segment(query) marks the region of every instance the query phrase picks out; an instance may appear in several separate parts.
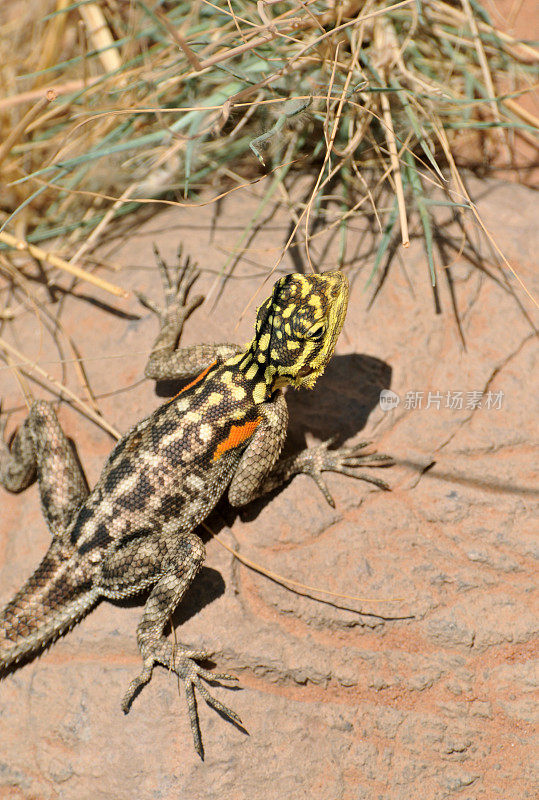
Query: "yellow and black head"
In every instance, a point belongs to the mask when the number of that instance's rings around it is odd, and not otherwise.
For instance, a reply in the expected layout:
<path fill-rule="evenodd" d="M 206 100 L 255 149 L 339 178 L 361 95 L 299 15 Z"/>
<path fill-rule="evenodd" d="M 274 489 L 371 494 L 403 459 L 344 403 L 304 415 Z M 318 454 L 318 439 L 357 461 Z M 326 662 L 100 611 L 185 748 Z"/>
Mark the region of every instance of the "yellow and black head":
<path fill-rule="evenodd" d="M 346 315 L 349 291 L 347 278 L 340 271 L 329 271 L 321 274 L 304 275 L 295 273 L 285 276 L 275 283 L 272 294 L 260 307 L 257 312 L 256 333 L 248 351 L 252 360 L 257 363 L 259 376 L 263 374 L 265 385 L 273 391 L 288 384 L 298 387 L 312 388 L 331 358 Z"/>

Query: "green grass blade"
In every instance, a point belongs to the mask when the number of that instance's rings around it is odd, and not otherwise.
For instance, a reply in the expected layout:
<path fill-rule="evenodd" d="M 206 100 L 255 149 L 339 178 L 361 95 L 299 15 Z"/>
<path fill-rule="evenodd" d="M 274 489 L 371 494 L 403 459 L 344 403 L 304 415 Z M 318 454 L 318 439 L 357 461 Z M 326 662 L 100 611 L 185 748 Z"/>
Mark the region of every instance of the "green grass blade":
<path fill-rule="evenodd" d="M 406 163 L 406 173 L 414 195 L 419 214 L 424 236 L 424 240 L 431 279 L 432 287 L 436 286 L 436 277 L 434 261 L 432 224 L 421 182 L 419 175 L 413 162 L 413 158 L 409 151 L 405 151 L 403 157 Z"/>
<path fill-rule="evenodd" d="M 364 288 L 367 289 L 379 268 L 383 258 L 390 244 L 398 215 L 398 204 L 396 196 L 391 211 L 376 253 L 375 260 L 373 267 Z"/>

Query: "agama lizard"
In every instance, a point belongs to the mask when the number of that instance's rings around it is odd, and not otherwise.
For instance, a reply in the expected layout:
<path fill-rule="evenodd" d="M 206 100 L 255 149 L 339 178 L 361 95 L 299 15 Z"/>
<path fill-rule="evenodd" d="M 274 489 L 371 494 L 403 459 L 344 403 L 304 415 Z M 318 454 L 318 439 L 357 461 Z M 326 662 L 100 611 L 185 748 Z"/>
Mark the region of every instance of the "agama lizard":
<path fill-rule="evenodd" d="M 140 301 L 159 317 L 161 328 L 144 373 L 152 379 L 193 379 L 181 391 L 128 431 L 114 447 L 91 493 L 50 403 L 36 400 L 8 449 L 0 434 L 0 481 L 7 490 L 18 493 L 37 477 L 43 513 L 53 538 L 40 566 L 0 613 L 0 673 L 55 641 L 103 598 L 121 599 L 151 587 L 136 634 L 143 664 L 141 673 L 131 682 L 121 704 L 126 714 L 136 693 L 149 681 L 156 662 L 176 672 L 184 684 L 195 749 L 203 757 L 194 688 L 211 706 L 241 725 L 238 715 L 211 695 L 202 680 L 230 680 L 231 676 L 212 673 L 196 662 L 208 658 L 204 652 L 180 644 L 173 646 L 164 635 L 165 626 L 203 562 L 206 549 L 195 531 L 227 490 L 231 505 L 242 506 L 300 473 L 310 474 L 332 506 L 334 502 L 320 474 L 327 469 L 360 478 L 386 488 L 382 480 L 355 472 L 357 467 L 388 463 L 386 456 L 361 454 L 362 445 L 330 451 L 325 443 L 279 461 L 289 414 L 282 389 L 287 386 L 312 388 L 330 360 L 345 317 L 349 294 L 347 278 L 339 271 L 311 275 L 289 274 L 277 281 L 269 298 L 258 308 L 254 339 L 244 348 L 229 343 L 176 348 L 185 320 L 203 298 L 187 299 L 198 273 L 187 261 L 173 277 L 158 255 L 165 288 L 165 305 L 162 309 L 140 294 Z"/>

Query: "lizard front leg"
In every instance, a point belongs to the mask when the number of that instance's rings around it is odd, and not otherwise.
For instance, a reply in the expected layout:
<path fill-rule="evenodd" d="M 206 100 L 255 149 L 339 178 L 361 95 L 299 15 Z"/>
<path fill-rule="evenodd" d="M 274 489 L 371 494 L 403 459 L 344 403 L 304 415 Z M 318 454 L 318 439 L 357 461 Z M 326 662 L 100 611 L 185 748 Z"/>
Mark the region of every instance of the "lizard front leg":
<path fill-rule="evenodd" d="M 2 435 L 5 423 L 0 427 L 0 483 L 11 492 L 23 491 L 37 477 L 43 513 L 51 534 L 56 537 L 62 536 L 88 494 L 88 487 L 70 443 L 61 428 L 52 406 L 47 401 L 35 401 L 27 417 L 15 435 L 10 449 L 5 442 Z"/>
<path fill-rule="evenodd" d="M 332 471 L 369 482 L 383 489 L 389 488 L 385 481 L 377 477 L 357 472 L 357 467 L 389 466 L 394 462 L 390 456 L 375 453 L 365 454 L 361 452 L 370 442 L 363 442 L 353 446 L 330 450 L 331 441 L 306 449 L 296 455 L 281 460 L 277 460 L 285 439 L 288 417 L 286 401 L 280 392 L 276 399 L 260 405 L 263 421 L 256 431 L 242 457 L 230 486 L 228 496 L 232 505 L 241 506 L 277 488 L 297 474 L 307 474 L 311 476 L 324 495 L 328 503 L 334 508 L 335 503 L 322 476 L 323 471 Z"/>
<path fill-rule="evenodd" d="M 203 759 L 203 750 L 196 706 L 195 688 L 209 705 L 241 725 L 241 721 L 237 714 L 211 695 L 202 681 L 236 680 L 233 676 L 213 673 L 197 664 L 196 660 L 209 658 L 206 653 L 179 643 L 173 645 L 163 634 L 164 629 L 198 571 L 205 557 L 205 549 L 201 540 L 193 533 L 183 533 L 178 522 L 170 522 L 159 532 L 148 538 L 132 542 L 126 547 L 121 547 L 104 561 L 98 585 L 102 596 L 110 598 L 122 597 L 149 583 L 154 583 L 137 630 L 137 643 L 143 659 L 143 669 L 129 686 L 122 701 L 122 710 L 127 714 L 135 696 L 150 679 L 154 665 L 158 663 L 175 672 L 183 682 L 195 748 Z"/>
<path fill-rule="evenodd" d="M 265 403 L 261 403 L 258 407 L 262 420 L 251 439 L 240 460 L 229 487 L 228 497 L 232 506 L 242 506 L 271 490 L 265 488 L 279 457 L 286 436 L 288 420 L 288 408 L 283 394 L 279 391 L 274 400 Z"/>
<path fill-rule="evenodd" d="M 371 483 L 384 490 L 389 490 L 388 484 L 380 478 L 356 471 L 358 467 L 391 466 L 394 462 L 390 456 L 376 453 L 363 454 L 361 451 L 371 443 L 367 441 L 358 443 L 357 445 L 330 450 L 331 440 L 306 449 L 295 455 L 279 461 L 260 487 L 257 496 L 273 490 L 297 474 L 306 474 L 311 476 L 323 494 L 330 506 L 335 507 L 335 502 L 322 476 L 322 472 L 331 471 Z"/>
<path fill-rule="evenodd" d="M 164 307 L 159 306 L 142 294 L 137 292 L 140 302 L 158 316 L 160 323 L 160 331 L 155 341 L 145 369 L 145 376 L 155 380 L 172 379 L 180 379 L 194 377 L 216 360 L 220 363 L 241 350 L 239 346 L 231 343 L 215 344 L 200 344 L 176 349 L 185 321 L 204 299 L 200 294 L 189 300 L 189 294 L 200 273 L 190 262 L 188 257 L 182 264 L 181 259 L 174 277 L 154 245 L 154 250 L 159 268 L 164 289 L 165 303 Z"/>

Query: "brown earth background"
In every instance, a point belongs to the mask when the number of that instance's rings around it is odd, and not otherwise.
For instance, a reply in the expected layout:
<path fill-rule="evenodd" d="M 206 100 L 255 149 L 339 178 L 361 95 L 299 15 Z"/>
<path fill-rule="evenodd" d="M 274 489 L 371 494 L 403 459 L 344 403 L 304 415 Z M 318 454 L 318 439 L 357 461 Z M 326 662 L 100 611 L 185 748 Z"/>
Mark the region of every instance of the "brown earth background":
<path fill-rule="evenodd" d="M 298 476 L 285 489 L 237 514 L 223 502 L 208 522 L 214 533 L 246 557 L 295 581 L 370 600 L 320 602 L 294 593 L 243 566 L 215 541 L 207 541 L 208 561 L 173 619 L 178 639 L 208 650 L 220 670 L 237 674 L 241 690 L 215 689 L 215 694 L 239 712 L 250 734 L 244 734 L 199 701 L 206 762 L 195 755 L 184 703 L 173 676 L 158 668 L 126 718 L 120 710 L 120 696 L 141 665 L 134 636 L 142 605 L 103 603 L 67 636 L 0 684 L 0 798 L 62 800 L 149 798 L 383 800 L 524 800 L 538 795 L 535 759 L 537 607 L 533 605 L 537 543 L 536 444 L 538 387 L 532 305 L 514 277 L 505 284 L 491 266 L 495 256 L 476 232 L 485 270 L 455 256 L 448 281 L 440 275 L 437 310 L 421 243 L 398 253 L 378 294 L 364 287 L 370 264 L 357 274 L 354 267 L 365 262 L 366 234 L 358 219 L 346 260 L 355 276 L 347 320 L 334 360 L 313 392 L 289 393 L 291 450 L 336 435 L 338 444 L 373 439 L 379 450 L 393 454 L 397 466 L 377 473 L 391 483 L 391 493 L 334 474 L 327 477 L 337 508 L 331 510 L 309 477 Z M 83 284 L 61 301 L 60 319 L 82 350 L 90 380 L 106 418 L 122 432 L 161 402 L 152 383 L 140 379 L 157 323 L 133 298 L 120 302 Z M 103 250 L 103 260 L 121 269 L 105 274 L 129 290 L 139 289 L 160 300 L 152 241 L 172 263 L 180 240 L 202 269 L 200 291 L 213 292 L 217 274 L 261 196 L 255 188 L 219 204 L 162 213 Z M 248 339 L 262 278 L 288 238 L 290 220 L 280 209 L 269 209 L 214 309 L 215 293 L 189 320 L 182 343 Z M 537 297 L 538 194 L 526 187 L 493 180 L 470 184 L 484 223 L 530 292 Z M 19 496 L 0 494 L 0 604 L 6 602 L 39 562 L 49 543 L 35 486 Z M 113 442 L 110 436 L 64 404 L 58 413 L 93 485 Z M 14 343 L 49 372 L 79 390 L 72 364 L 63 367 L 49 337 L 28 313 L 16 323 Z M 10 371 L 2 368 L 1 391 L 11 430 L 25 417 L 19 385 Z M 313 262 L 322 269 L 334 264 L 337 242 L 322 235 L 312 247 Z M 390 388 L 400 396 L 400 404 L 388 413 L 379 408 L 379 391 Z M 305 266 L 294 250 L 282 263 L 282 273 Z M 463 392 L 463 409 L 445 408 L 447 392 Z M 423 392 L 422 408 L 406 408 L 406 392 Z M 458 236 L 442 211 L 437 222 L 446 236 Z M 481 392 L 482 408 L 468 408 L 469 392 Z M 426 408 L 429 392 L 441 394 L 439 407 Z M 488 395 L 501 399 L 501 408 L 486 408 Z M 35 397 L 49 397 L 46 390 L 32 384 Z"/>
<path fill-rule="evenodd" d="M 293 593 L 242 566 L 215 541 L 208 541 L 208 562 L 174 618 L 177 638 L 207 650 L 220 669 L 238 674 L 242 690 L 215 689 L 244 719 L 248 736 L 199 703 L 207 760 L 202 764 L 193 751 L 185 707 L 174 677 L 159 669 L 125 718 L 118 702 L 140 664 L 134 635 L 142 605 L 103 603 L 48 652 L 8 677 L 0 687 L 0 798 L 319 798 L 366 799 L 450 798 L 517 800 L 536 797 L 533 773 L 533 651 L 537 617 L 533 612 L 533 445 L 537 417 L 536 346 L 529 321 L 505 284 L 461 260 L 451 267 L 465 348 L 457 328 L 447 280 L 439 281 L 440 313 L 436 313 L 422 246 L 415 241 L 402 258 L 396 260 L 374 303 L 360 272 L 354 285 L 346 324 L 333 361 L 313 392 L 289 392 L 291 449 L 335 435 L 339 443 L 373 439 L 380 450 L 394 454 L 398 465 L 378 473 L 391 482 L 391 493 L 335 474 L 327 478 L 338 507 L 330 509 L 309 477 L 298 476 L 279 494 L 236 515 L 224 502 L 208 522 L 223 540 L 268 569 L 306 584 L 374 600 L 321 603 Z M 139 380 L 157 323 L 134 299 L 118 304 L 81 286 L 65 301 L 61 321 L 82 347 L 90 380 L 107 419 L 122 431 L 159 404 L 152 382 Z M 106 261 L 121 266 L 122 285 L 160 297 L 151 244 L 155 240 L 171 262 L 179 240 L 203 268 L 199 289 L 210 291 L 224 254 L 241 231 L 252 204 L 234 195 L 221 206 L 216 226 L 215 206 L 161 214 L 106 252 Z M 238 326 L 236 321 L 262 282 L 256 262 L 271 264 L 288 233 L 288 220 L 281 211 L 269 212 L 248 249 L 250 263 L 241 262 L 214 310 L 211 302 L 197 310 L 187 324 L 184 343 L 248 337 L 253 319 L 252 302 Z M 531 292 L 539 243 L 536 193 L 524 187 L 493 181 L 473 186 L 484 221 Z M 18 497 L 2 493 L 0 602 L 7 601 L 39 561 L 49 543 L 35 486 Z M 58 411 L 93 484 L 112 445 L 110 437 L 67 406 Z M 39 339 L 29 316 L 17 325 L 17 345 L 60 379 L 58 356 L 44 335 Z M 21 408 L 10 419 L 10 429 L 23 415 L 17 381 L 4 369 L 2 382 L 5 408 Z M 384 413 L 377 402 L 382 388 L 390 388 L 402 398 L 399 407 Z M 445 408 L 447 392 L 463 392 L 463 410 Z M 422 409 L 406 409 L 406 392 L 424 392 Z M 317 244 L 312 254 L 331 264 L 331 242 Z M 501 408 L 485 408 L 488 392 L 503 392 Z M 482 392 L 483 408 L 466 408 L 469 392 Z M 424 408 L 429 391 L 443 395 L 439 407 Z M 352 263 L 361 263 L 362 234 L 359 228 Z"/>

